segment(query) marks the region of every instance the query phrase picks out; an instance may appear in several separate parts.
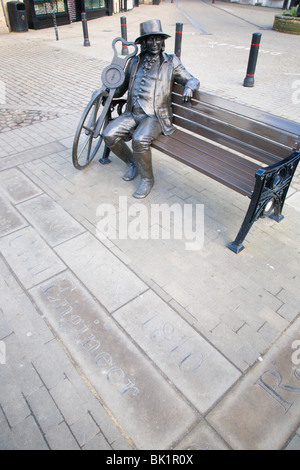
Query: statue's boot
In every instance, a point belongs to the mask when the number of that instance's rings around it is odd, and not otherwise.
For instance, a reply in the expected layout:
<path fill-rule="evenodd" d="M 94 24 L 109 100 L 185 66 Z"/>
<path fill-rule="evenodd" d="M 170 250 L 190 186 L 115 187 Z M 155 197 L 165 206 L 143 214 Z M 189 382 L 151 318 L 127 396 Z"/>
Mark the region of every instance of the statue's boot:
<path fill-rule="evenodd" d="M 147 197 L 151 191 L 154 184 L 154 179 L 152 165 L 152 156 L 150 148 L 149 150 L 142 152 L 133 152 L 134 157 L 134 161 L 135 161 L 139 172 L 141 176 L 141 179 L 139 187 L 133 195 L 134 198 L 141 199 Z"/>
<path fill-rule="evenodd" d="M 122 177 L 124 181 L 132 181 L 137 175 L 138 170 L 137 169 L 136 163 L 133 160 L 132 162 L 128 162 L 126 163 L 128 167 L 127 171 L 126 172 Z"/>
<path fill-rule="evenodd" d="M 121 140 L 115 144 L 110 148 L 112 152 L 126 164 L 128 168 L 126 172 L 123 177 L 122 177 L 124 181 L 131 181 L 137 176 L 137 172 L 138 172 L 137 166 L 134 160 L 133 154 L 129 147 L 127 145 L 123 140 Z"/>

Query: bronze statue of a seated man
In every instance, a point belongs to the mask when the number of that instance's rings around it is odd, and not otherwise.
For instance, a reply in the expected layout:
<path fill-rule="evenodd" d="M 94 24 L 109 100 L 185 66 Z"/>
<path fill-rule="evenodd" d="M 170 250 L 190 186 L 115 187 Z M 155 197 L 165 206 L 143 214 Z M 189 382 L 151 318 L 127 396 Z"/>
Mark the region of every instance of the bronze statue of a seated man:
<path fill-rule="evenodd" d="M 109 123 L 104 132 L 104 139 L 107 146 L 128 165 L 128 169 L 123 179 L 127 181 L 133 180 L 139 171 L 141 179 L 139 187 L 133 195 L 136 198 L 145 198 L 150 192 L 154 183 L 152 164 L 151 143 L 162 134 L 169 135 L 176 130 L 172 124 L 171 92 L 174 81 L 184 86 L 183 101 L 189 101 L 192 97 L 193 93 L 199 86 L 199 81 L 186 70 L 176 55 L 164 53 L 164 40 L 170 36 L 162 31 L 160 20 L 150 20 L 140 24 L 140 35 L 135 42 L 141 45 L 141 51 L 139 55 L 132 58 L 127 67 L 123 84 L 116 90 L 115 97 L 119 97 L 128 91 L 127 105 L 124 114 Z M 123 140 L 132 135 L 132 151 Z"/>

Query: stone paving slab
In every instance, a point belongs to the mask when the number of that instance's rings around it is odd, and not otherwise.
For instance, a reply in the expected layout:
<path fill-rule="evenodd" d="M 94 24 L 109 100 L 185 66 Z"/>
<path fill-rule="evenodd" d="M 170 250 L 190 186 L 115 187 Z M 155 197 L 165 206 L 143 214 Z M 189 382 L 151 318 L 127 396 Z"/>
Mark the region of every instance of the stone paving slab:
<path fill-rule="evenodd" d="M 291 195 L 286 202 L 287 204 L 288 205 L 294 208 L 299 212 L 300 212 L 300 196 L 299 192 L 298 192 Z"/>
<path fill-rule="evenodd" d="M 11 155 L 7 157 L 0 158 L 0 171 L 5 169 L 12 168 L 18 165 L 34 160 L 38 159 L 44 156 L 53 154 L 53 153 L 61 151 L 65 149 L 63 145 L 58 142 L 54 142 L 43 145 L 33 148 L 34 140 L 30 146 L 30 150 L 21 151 L 22 149 L 21 147 L 19 150 L 20 153 L 16 153 L 15 155 Z M 18 152 L 16 148 L 14 152 Z"/>
<path fill-rule="evenodd" d="M 164 302 L 153 292 L 148 291 L 113 314 L 114 316 L 125 330 L 173 382 L 201 413 L 205 413 L 235 382 L 241 376 L 240 372 L 236 369 L 183 320 Z"/>
<path fill-rule="evenodd" d="M 1 197 L 1 192 L 0 195 L 0 236 L 6 235 L 17 230 L 26 226 L 27 224 L 21 215 L 13 208 L 11 204 Z"/>
<path fill-rule="evenodd" d="M 13 168 L 8 170 L 0 172 L 0 177 L 1 189 L 12 203 L 15 204 L 19 203 L 38 195 L 42 193 L 41 189 L 36 186 L 32 181 L 17 168 Z"/>
<path fill-rule="evenodd" d="M 265 356 L 262 362 L 257 364 L 241 381 L 222 402 L 218 404 L 212 412 L 208 414 L 207 420 L 224 438 L 236 450 L 274 450 L 282 448 L 289 437 L 292 429 L 297 429 L 299 423 L 300 409 L 300 370 L 295 352 L 295 346 L 299 345 L 300 322 L 299 318 L 285 333 Z"/>
<path fill-rule="evenodd" d="M 89 233 L 85 233 L 67 242 L 57 246 L 55 250 L 64 261 L 87 287 L 93 293 L 109 312 L 113 311 L 147 290 L 147 286 L 98 240 Z"/>
<path fill-rule="evenodd" d="M 139 449 L 163 449 L 167 448 L 192 426 L 197 419 L 197 413 L 192 409 L 157 371 L 132 342 L 118 327 L 86 290 L 71 273 L 66 272 L 29 291 L 54 329 L 85 374 L 128 435 Z"/>
<path fill-rule="evenodd" d="M 49 244 L 52 248 L 57 245 L 86 231 L 85 229 L 54 201 L 48 196 L 44 194 L 28 201 L 18 204 L 18 209 L 23 215 L 37 230 Z"/>
<path fill-rule="evenodd" d="M 65 265 L 61 261 L 37 233 L 31 227 L 27 227 L 16 232 L 6 236 L 0 239 L 0 249 L 3 255 L 24 286 L 29 288 L 58 273 L 66 269 Z"/>
<path fill-rule="evenodd" d="M 228 446 L 216 432 L 203 420 L 190 432 L 190 434 L 183 439 L 178 446 L 176 446 L 175 450 L 188 450 L 192 451 L 205 450 L 229 450 Z"/>

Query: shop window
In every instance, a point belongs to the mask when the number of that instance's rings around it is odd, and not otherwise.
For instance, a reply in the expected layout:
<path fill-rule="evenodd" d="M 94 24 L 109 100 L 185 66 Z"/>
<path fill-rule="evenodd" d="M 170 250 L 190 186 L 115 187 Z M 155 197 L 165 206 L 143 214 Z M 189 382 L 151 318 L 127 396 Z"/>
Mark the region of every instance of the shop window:
<path fill-rule="evenodd" d="M 85 0 L 85 9 L 88 10 L 92 10 L 104 8 L 106 7 L 105 2 L 105 0 Z"/>
<path fill-rule="evenodd" d="M 51 3 L 50 1 L 40 0 L 34 0 L 34 8 L 36 15 L 42 15 L 51 14 L 52 12 L 52 8 Z M 53 4 L 54 12 L 57 13 L 61 13 L 66 12 L 66 6 L 64 0 L 53 0 Z"/>

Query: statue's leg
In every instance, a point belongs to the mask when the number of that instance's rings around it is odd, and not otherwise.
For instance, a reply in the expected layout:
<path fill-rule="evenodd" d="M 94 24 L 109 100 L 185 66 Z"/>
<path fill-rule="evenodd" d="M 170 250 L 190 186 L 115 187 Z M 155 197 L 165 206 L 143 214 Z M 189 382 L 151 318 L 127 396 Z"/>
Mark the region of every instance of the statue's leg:
<path fill-rule="evenodd" d="M 126 116 L 122 115 L 109 123 L 105 129 L 103 137 L 106 145 L 116 156 L 126 163 L 128 167 L 127 171 L 123 177 L 124 181 L 131 181 L 136 177 L 137 173 L 137 168 L 134 159 L 132 151 L 124 141 L 124 139 L 129 136 L 130 131 L 137 125 L 132 117 L 133 116 Z"/>
<path fill-rule="evenodd" d="M 137 168 L 132 151 L 124 141 L 125 140 L 121 140 L 116 143 L 110 147 L 110 150 L 127 165 L 128 168 L 126 172 L 123 177 L 124 182 L 125 181 L 130 181 L 134 179 L 136 177 L 137 173 Z"/>
<path fill-rule="evenodd" d="M 147 197 L 151 191 L 154 184 L 154 179 L 152 165 L 152 156 L 151 149 L 143 152 L 134 152 L 134 158 L 139 172 L 141 176 L 141 179 L 139 187 L 133 195 L 134 198 L 141 199 Z"/>
<path fill-rule="evenodd" d="M 156 118 L 147 117 L 140 123 L 133 135 L 132 145 L 134 160 L 135 161 L 139 172 L 141 176 L 141 180 L 140 185 L 136 192 L 133 195 L 133 197 L 140 199 L 148 196 L 154 184 L 154 178 L 152 164 L 152 159 L 151 144 L 162 132 L 161 126 Z"/>

